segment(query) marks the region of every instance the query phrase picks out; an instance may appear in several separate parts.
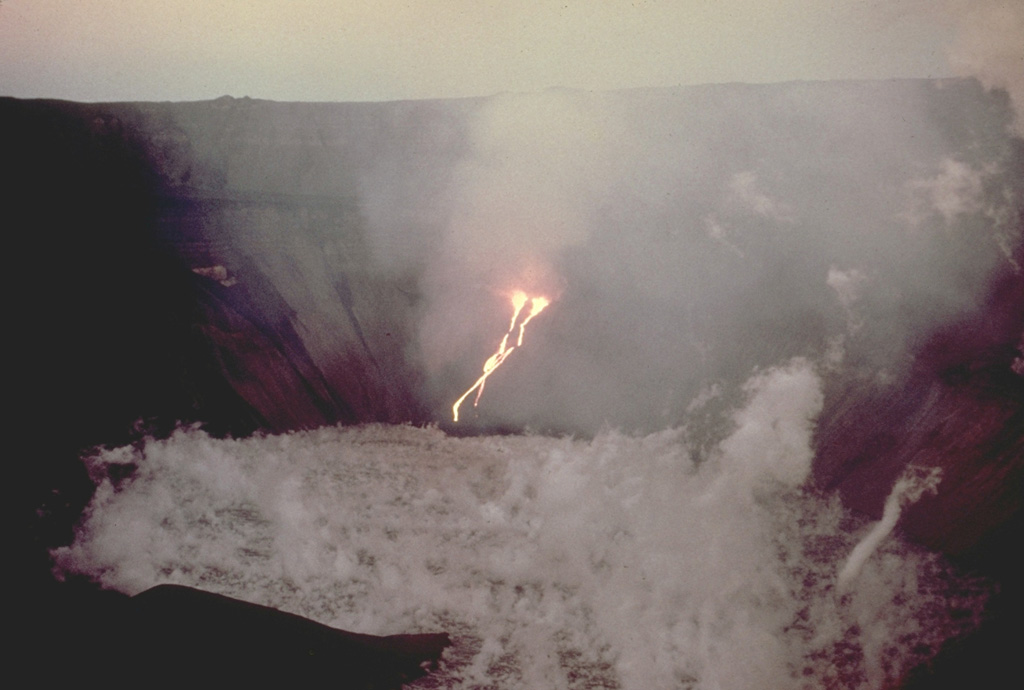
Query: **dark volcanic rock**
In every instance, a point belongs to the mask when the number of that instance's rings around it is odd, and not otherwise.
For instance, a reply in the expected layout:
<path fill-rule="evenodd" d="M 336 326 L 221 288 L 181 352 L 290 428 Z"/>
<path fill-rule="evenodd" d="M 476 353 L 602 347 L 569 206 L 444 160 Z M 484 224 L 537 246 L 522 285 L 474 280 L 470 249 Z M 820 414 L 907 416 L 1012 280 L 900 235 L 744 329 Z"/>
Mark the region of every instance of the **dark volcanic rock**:
<path fill-rule="evenodd" d="M 910 465 L 941 468 L 942 478 L 937 491 L 905 509 L 899 524 L 906 536 L 951 556 L 964 568 L 995 579 L 1000 591 L 988 602 L 980 629 L 965 638 L 949 641 L 935 661 L 912 671 L 902 686 L 911 690 L 956 688 L 973 685 L 989 688 L 1014 688 L 1021 682 L 1018 662 L 1024 613 L 1024 567 L 1018 553 L 1024 533 L 1024 350 L 1024 278 L 1016 271 L 1007 271 L 995 281 L 982 308 L 930 335 L 917 351 L 914 365 L 904 380 L 867 391 L 854 385 L 832 393 L 817 432 L 816 480 L 826 488 L 838 490 L 847 505 L 877 519 L 894 480 Z"/>
<path fill-rule="evenodd" d="M 138 594 L 129 601 L 124 619 L 126 649 L 132 658 L 128 666 L 137 670 L 141 677 L 150 676 L 170 687 L 179 687 L 178 682 L 206 685 L 281 682 L 298 687 L 327 687 L 365 689 L 397 688 L 426 674 L 428 667 L 435 667 L 450 640 L 446 634 L 398 635 L 383 637 L 359 634 L 331 628 L 292 614 L 187 587 L 162 585 Z"/>
<path fill-rule="evenodd" d="M 907 465 L 941 468 L 943 477 L 936 495 L 926 495 L 907 510 L 900 525 L 919 542 L 952 555 L 966 555 L 983 544 L 984 537 L 1010 521 L 1020 511 L 1024 488 L 1024 376 L 1019 371 L 1021 338 L 1024 333 L 1024 278 L 1016 270 L 1007 270 L 995 281 L 987 299 L 979 309 L 929 335 L 917 350 L 912 368 L 904 379 L 882 385 L 839 384 L 832 390 L 818 428 L 815 476 L 822 487 L 839 490 L 848 506 L 878 518 L 889 490 Z"/>
<path fill-rule="evenodd" d="M 302 688 L 326 687 L 359 690 L 399 688 L 435 668 L 450 640 L 446 633 L 378 636 L 341 631 L 289 613 L 187 587 L 163 584 L 130 598 L 113 592 L 74 591 L 73 587 L 54 593 L 48 609 L 34 609 L 39 625 L 33 630 L 22 630 L 20 642 L 29 652 L 14 660 L 17 668 L 28 668 L 35 682 L 45 687 L 61 687 L 93 680 L 108 688 L 153 688 L 264 686 L 268 684 Z"/>

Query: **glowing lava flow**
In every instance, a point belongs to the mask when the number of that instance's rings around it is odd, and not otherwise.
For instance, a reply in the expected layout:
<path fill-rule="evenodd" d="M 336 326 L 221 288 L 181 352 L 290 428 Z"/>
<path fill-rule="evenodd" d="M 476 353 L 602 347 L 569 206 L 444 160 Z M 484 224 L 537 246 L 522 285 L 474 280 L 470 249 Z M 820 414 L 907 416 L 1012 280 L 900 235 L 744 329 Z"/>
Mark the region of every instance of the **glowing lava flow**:
<path fill-rule="evenodd" d="M 473 404 L 476 408 L 482 394 L 486 380 L 491 373 L 498 368 L 517 347 L 522 346 L 524 338 L 526 325 L 536 316 L 542 312 L 551 302 L 548 298 L 541 296 L 530 298 L 525 292 L 518 290 L 512 294 L 511 299 L 513 307 L 513 313 L 508 330 L 502 339 L 496 352 L 487 359 L 483 367 L 483 374 L 453 405 L 453 422 L 459 422 L 459 409 L 462 403 L 473 391 L 477 391 Z M 508 342 L 510 336 L 515 330 L 518 321 L 518 335 L 515 345 L 509 347 Z M 525 318 L 519 319 L 528 300 L 530 304 L 530 310 Z"/>

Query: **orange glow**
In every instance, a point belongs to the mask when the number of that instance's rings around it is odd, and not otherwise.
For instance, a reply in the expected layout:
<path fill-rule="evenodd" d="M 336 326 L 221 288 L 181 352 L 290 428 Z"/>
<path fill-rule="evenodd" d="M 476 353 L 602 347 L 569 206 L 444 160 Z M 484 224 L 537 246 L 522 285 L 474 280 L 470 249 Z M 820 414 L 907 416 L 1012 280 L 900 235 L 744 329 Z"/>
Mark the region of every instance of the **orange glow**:
<path fill-rule="evenodd" d="M 542 312 L 551 302 L 546 296 L 529 297 L 524 291 L 517 290 L 509 297 L 513 307 L 513 313 L 508 330 L 502 339 L 495 353 L 486 360 L 483 366 L 483 373 L 477 380 L 453 405 L 453 422 L 459 422 L 459 408 L 466 398 L 476 390 L 473 406 L 477 406 L 484 389 L 486 380 L 490 374 L 500 366 L 517 347 L 522 346 L 524 338 L 526 325 L 536 316 Z M 510 336 L 516 329 L 518 322 L 518 337 L 514 346 L 509 346 L 508 341 Z M 520 317 L 525 306 L 529 300 L 530 309 L 526 317 L 519 321 Z"/>

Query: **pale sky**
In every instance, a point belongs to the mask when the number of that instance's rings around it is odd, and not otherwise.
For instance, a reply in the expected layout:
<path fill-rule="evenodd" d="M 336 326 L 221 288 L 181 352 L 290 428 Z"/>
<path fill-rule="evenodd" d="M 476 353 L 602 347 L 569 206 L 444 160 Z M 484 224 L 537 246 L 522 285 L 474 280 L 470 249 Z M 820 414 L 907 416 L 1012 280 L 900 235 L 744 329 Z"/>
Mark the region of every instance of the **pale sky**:
<path fill-rule="evenodd" d="M 386 100 L 487 95 L 507 91 L 532 91 L 556 86 L 591 89 L 731 82 L 950 76 L 971 60 L 949 61 L 963 33 L 950 6 L 967 7 L 959 0 L 590 0 L 431 0 L 0 0 L 0 95 L 96 101 L 123 100 L 200 100 L 226 95 L 297 101 Z M 1023 0 L 985 0 L 980 4 L 1019 4 Z"/>

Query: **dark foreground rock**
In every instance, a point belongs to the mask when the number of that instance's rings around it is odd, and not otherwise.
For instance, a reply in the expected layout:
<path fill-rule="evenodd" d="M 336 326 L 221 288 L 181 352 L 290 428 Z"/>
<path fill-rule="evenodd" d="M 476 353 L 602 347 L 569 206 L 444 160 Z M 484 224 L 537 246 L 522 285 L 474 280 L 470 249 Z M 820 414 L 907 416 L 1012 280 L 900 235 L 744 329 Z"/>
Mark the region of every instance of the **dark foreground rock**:
<path fill-rule="evenodd" d="M 194 688 L 283 686 L 300 688 L 397 689 L 435 668 L 450 640 L 446 634 L 421 634 L 380 637 L 338 630 L 292 614 L 187 587 L 163 584 L 130 598 L 114 593 L 65 588 L 51 601 L 63 607 L 35 611 L 43 625 L 19 641 L 19 648 L 32 647 L 14 660 L 17 667 L 27 667 L 37 687 L 68 687 L 88 682 L 109 688 L 149 687 Z"/>

